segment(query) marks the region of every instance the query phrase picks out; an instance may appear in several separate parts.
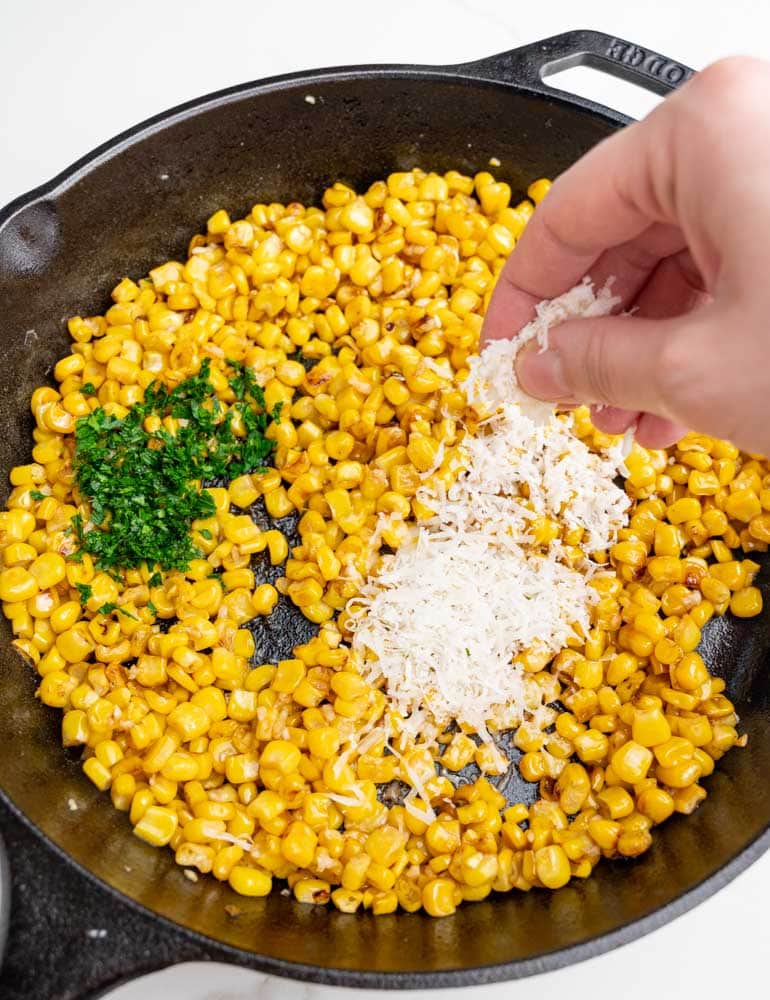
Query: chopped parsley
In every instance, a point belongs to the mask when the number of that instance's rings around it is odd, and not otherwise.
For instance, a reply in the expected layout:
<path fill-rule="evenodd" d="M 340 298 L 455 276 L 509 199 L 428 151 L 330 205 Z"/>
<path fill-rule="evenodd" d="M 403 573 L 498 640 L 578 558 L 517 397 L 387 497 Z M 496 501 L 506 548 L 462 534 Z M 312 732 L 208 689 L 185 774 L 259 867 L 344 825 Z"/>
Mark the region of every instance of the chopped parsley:
<path fill-rule="evenodd" d="M 92 588 L 89 584 L 76 583 L 75 586 L 79 593 L 81 604 L 85 605 L 92 595 Z"/>
<path fill-rule="evenodd" d="M 87 396 L 92 396 L 96 394 L 96 387 L 90 382 L 83 384 L 80 390 L 81 394 Z"/>
<path fill-rule="evenodd" d="M 30 495 L 31 499 L 39 501 L 46 499 L 46 494 L 36 489 L 30 490 Z"/>
<path fill-rule="evenodd" d="M 113 416 L 100 407 L 76 423 L 74 469 L 79 492 L 91 507 L 89 525 L 77 514 L 71 522 L 81 551 L 91 554 L 98 569 L 110 571 L 137 568 L 144 564 L 164 570 L 183 570 L 200 554 L 190 535 L 192 522 L 215 514 L 214 499 L 199 483 L 220 478 L 230 479 L 265 467 L 275 445 L 264 436 L 270 419 L 278 419 L 279 409 L 266 414 L 264 395 L 251 370 L 236 362 L 227 362 L 234 371 L 229 383 L 236 400 L 228 410 L 220 403 L 209 381 L 210 361 L 205 359 L 198 373 L 170 390 L 157 381 L 146 388 L 144 401 L 132 407 L 124 418 Z M 151 416 L 179 421 L 174 433 L 161 423 L 157 430 L 145 430 L 145 420 Z M 233 416 L 237 413 L 246 434 L 239 436 L 232 430 Z"/>
<path fill-rule="evenodd" d="M 106 615 L 112 613 L 113 611 L 117 611 L 121 614 L 134 620 L 138 620 L 136 616 L 127 611 L 113 602 L 107 602 L 100 607 L 99 606 L 97 613 L 101 615 Z"/>
<path fill-rule="evenodd" d="M 148 586 L 152 588 L 160 586 L 162 584 L 163 580 L 161 573 L 155 571 L 149 578 L 148 582 Z"/>
<path fill-rule="evenodd" d="M 311 370 L 317 363 L 317 359 L 306 357 L 300 349 L 293 354 L 287 356 L 289 360 L 297 361 L 302 364 L 306 371 Z"/>
<path fill-rule="evenodd" d="M 158 613 L 155 605 L 152 601 L 148 601 L 146 606 L 151 613 L 156 617 Z"/>

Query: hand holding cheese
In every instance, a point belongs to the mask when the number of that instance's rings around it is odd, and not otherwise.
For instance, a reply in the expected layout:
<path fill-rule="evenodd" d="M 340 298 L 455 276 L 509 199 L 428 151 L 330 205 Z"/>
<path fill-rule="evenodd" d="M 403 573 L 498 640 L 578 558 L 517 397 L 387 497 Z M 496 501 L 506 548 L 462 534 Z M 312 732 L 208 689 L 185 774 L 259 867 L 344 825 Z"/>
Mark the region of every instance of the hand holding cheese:
<path fill-rule="evenodd" d="M 770 425 L 765 412 L 770 384 L 770 276 L 766 254 L 770 239 L 770 117 L 766 109 L 770 65 L 748 58 L 730 58 L 707 68 L 640 122 L 605 140 L 560 177 L 533 217 L 502 272 L 485 318 L 483 341 L 510 337 L 533 317 L 537 302 L 559 296 L 589 274 L 597 288 L 613 277 L 612 291 L 631 315 L 569 320 L 552 331 L 545 352 L 533 341 L 520 352 L 516 365 L 519 384 L 532 396 L 549 401 L 594 404 L 594 423 L 605 432 L 620 433 L 637 423 L 637 440 L 647 447 L 668 447 L 688 428 L 727 438 L 749 450 L 770 453 Z"/>

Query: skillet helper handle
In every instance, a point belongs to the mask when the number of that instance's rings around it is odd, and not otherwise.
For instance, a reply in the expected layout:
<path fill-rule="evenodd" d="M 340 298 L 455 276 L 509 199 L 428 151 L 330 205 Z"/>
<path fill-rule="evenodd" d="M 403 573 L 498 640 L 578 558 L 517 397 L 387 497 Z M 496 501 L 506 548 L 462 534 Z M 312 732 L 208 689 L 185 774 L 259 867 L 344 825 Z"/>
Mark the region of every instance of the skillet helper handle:
<path fill-rule="evenodd" d="M 549 86 L 544 80 L 544 76 L 581 65 L 585 65 L 637 85 L 660 96 L 665 96 L 695 75 L 692 69 L 652 50 L 613 36 L 593 30 L 573 30 L 469 64 L 464 68 L 473 68 L 489 78 L 504 82 L 509 81 L 544 94 L 559 93 L 558 89 Z"/>

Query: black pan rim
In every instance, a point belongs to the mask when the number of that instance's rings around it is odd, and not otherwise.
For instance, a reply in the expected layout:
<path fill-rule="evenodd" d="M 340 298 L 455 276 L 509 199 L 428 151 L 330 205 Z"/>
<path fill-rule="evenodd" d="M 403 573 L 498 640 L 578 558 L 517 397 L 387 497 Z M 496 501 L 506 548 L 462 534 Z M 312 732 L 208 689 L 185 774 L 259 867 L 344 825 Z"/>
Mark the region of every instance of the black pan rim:
<path fill-rule="evenodd" d="M 32 204 L 57 195 L 80 176 L 130 145 L 168 125 L 193 117 L 202 110 L 216 109 L 238 99 L 255 94 L 319 83 L 328 83 L 365 78 L 428 80 L 451 82 L 463 81 L 495 88 L 512 89 L 600 116 L 616 127 L 628 124 L 633 120 L 622 113 L 586 98 L 564 92 L 543 84 L 538 88 L 493 78 L 476 68 L 490 60 L 481 59 L 474 62 L 447 66 L 404 64 L 366 64 L 298 71 L 233 85 L 181 103 L 145 119 L 98 145 L 43 183 L 17 196 L 0 209 L 0 230 L 15 215 Z"/>
<path fill-rule="evenodd" d="M 688 912 L 712 896 L 746 870 L 770 849 L 770 825 L 727 863 L 685 893 L 642 918 L 623 924 L 616 929 L 579 944 L 567 946 L 532 958 L 466 969 L 435 971 L 385 972 L 373 970 L 353 970 L 338 966 L 319 966 L 279 959 L 235 947 L 184 926 L 126 895 L 96 875 L 49 838 L 17 806 L 1 788 L 0 798 L 16 817 L 52 851 L 92 883 L 134 910 L 207 947 L 213 946 L 234 964 L 279 977 L 325 985 L 351 988 L 411 990 L 470 987 L 523 979 L 558 970 L 600 956 L 648 935 Z M 411 914 L 400 914 L 400 919 L 407 919 Z"/>
<path fill-rule="evenodd" d="M 770 849 L 770 825 L 722 867 L 678 897 L 643 917 L 589 940 L 526 959 L 466 969 L 435 971 L 391 972 L 353 970 L 340 967 L 303 964 L 270 957 L 232 946 L 189 928 L 129 897 L 82 865 L 45 834 L 0 787 L 0 798 L 20 821 L 61 858 L 91 882 L 135 910 L 207 947 L 214 947 L 235 964 L 294 980 L 354 988 L 411 989 L 463 987 L 515 980 L 557 970 L 606 953 L 662 927 L 716 893 Z M 144 138 L 173 123 L 194 117 L 200 110 L 216 108 L 248 96 L 275 90 L 365 78 L 374 78 L 454 82 L 461 81 L 496 88 L 510 89 L 598 116 L 617 128 L 632 121 L 627 116 L 590 100 L 546 87 L 534 87 L 493 78 L 481 68 L 489 59 L 452 66 L 424 66 L 408 64 L 357 65 L 300 71 L 239 84 L 184 102 L 140 122 L 91 150 L 46 182 L 18 196 L 0 210 L 0 231 L 9 220 L 31 205 L 56 196 L 90 170 Z"/>

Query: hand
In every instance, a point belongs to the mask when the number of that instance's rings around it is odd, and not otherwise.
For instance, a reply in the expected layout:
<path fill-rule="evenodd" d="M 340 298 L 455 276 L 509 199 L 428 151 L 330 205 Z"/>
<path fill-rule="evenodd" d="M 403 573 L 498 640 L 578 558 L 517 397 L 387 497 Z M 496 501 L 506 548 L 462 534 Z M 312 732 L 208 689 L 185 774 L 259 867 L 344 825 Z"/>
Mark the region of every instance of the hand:
<path fill-rule="evenodd" d="M 482 340 L 513 336 L 533 315 L 536 302 L 562 294 L 589 273 L 598 288 L 614 275 L 613 291 L 634 315 L 571 321 L 551 330 L 547 352 L 528 344 L 515 364 L 520 385 L 529 394 L 553 402 L 605 404 L 592 412 L 597 428 L 619 434 L 637 422 L 636 440 L 648 447 L 668 447 L 688 428 L 729 439 L 747 450 L 770 453 L 770 65 L 747 58 L 730 58 L 709 66 L 642 120 L 599 144 L 558 179 L 530 222 L 500 276 L 484 322 Z"/>

